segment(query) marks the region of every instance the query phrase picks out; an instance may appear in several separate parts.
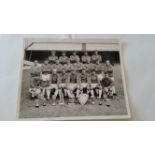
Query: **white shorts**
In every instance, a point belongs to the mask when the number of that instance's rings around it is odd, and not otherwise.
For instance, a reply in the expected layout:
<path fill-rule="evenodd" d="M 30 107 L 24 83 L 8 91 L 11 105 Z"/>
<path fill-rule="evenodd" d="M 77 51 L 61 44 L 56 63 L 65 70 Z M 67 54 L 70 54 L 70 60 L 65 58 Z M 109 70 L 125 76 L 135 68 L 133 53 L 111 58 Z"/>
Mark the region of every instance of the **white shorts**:
<path fill-rule="evenodd" d="M 58 89 L 58 85 L 56 84 L 50 84 L 49 90 L 50 89 L 56 89 L 57 90 Z"/>
<path fill-rule="evenodd" d="M 62 83 L 58 86 L 60 86 L 60 88 L 65 88 L 66 87 L 66 83 Z"/>
<path fill-rule="evenodd" d="M 81 89 L 86 88 L 88 87 L 88 83 L 81 83 Z"/>
<path fill-rule="evenodd" d="M 50 74 L 42 74 L 41 77 L 42 81 L 50 81 Z"/>
<path fill-rule="evenodd" d="M 98 87 L 98 83 L 93 83 L 90 85 L 91 89 L 93 89 Z"/>
<path fill-rule="evenodd" d="M 102 74 L 98 74 L 97 76 L 100 82 L 101 80 L 102 82 L 102 80 L 104 77 L 104 75 Z"/>
<path fill-rule="evenodd" d="M 74 83 L 69 83 L 68 85 L 68 89 L 73 91 L 74 90 L 77 88 L 78 88 L 78 84 Z"/>
<path fill-rule="evenodd" d="M 104 87 L 104 91 L 107 92 L 112 90 L 112 87 L 110 86 L 108 87 Z"/>
<path fill-rule="evenodd" d="M 114 77 L 109 77 L 112 81 L 113 83 L 115 81 Z"/>

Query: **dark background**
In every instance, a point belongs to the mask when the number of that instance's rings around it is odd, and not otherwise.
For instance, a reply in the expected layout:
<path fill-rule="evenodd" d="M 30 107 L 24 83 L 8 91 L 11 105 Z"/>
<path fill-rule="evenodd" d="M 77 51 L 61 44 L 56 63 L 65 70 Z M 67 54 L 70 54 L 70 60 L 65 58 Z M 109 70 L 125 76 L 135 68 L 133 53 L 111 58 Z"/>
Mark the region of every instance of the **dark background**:
<path fill-rule="evenodd" d="M 25 51 L 25 60 L 31 61 L 38 60 L 40 62 L 42 62 L 47 59 L 50 55 L 51 51 Z M 105 62 L 106 60 L 110 60 L 113 63 L 120 63 L 120 61 L 119 52 L 117 51 L 99 51 L 99 53 L 102 57 L 102 61 Z M 83 51 L 77 51 L 77 55 L 79 55 L 81 57 L 83 55 Z M 63 51 L 56 51 L 56 55 L 59 57 Z M 73 51 L 66 51 L 66 55 L 69 56 L 71 55 Z M 93 55 L 94 52 L 92 51 L 87 51 L 90 56 Z"/>

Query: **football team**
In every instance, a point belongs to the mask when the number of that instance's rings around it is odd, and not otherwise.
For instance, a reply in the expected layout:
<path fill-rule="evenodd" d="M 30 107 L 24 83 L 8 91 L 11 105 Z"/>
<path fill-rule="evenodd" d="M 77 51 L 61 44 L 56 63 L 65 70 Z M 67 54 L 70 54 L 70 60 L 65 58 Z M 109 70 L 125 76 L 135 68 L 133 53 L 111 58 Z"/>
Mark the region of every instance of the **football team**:
<path fill-rule="evenodd" d="M 55 51 L 52 51 L 51 54 L 44 62 L 40 67 L 37 60 L 35 60 L 33 65 L 30 71 L 30 84 L 29 93 L 31 94 L 31 98 L 35 99 L 35 106 L 37 107 L 41 106 L 39 100 L 41 100 L 43 106 L 46 106 L 48 100 L 52 100 L 52 105 L 62 104 L 66 104 L 64 99 L 78 99 L 80 94 L 87 94 L 92 101 L 91 103 L 95 105 L 95 99 L 104 99 L 106 102 L 108 99 L 112 99 L 116 96 L 116 92 L 114 84 L 115 79 L 113 73 L 113 67 L 110 61 L 108 59 L 103 65 L 101 55 L 96 50 L 92 56 L 89 55 L 89 52 L 85 51 L 81 57 L 76 53 L 78 52 L 73 52 L 69 58 L 66 54 L 66 52 L 62 52 L 62 55 L 58 57 Z"/>

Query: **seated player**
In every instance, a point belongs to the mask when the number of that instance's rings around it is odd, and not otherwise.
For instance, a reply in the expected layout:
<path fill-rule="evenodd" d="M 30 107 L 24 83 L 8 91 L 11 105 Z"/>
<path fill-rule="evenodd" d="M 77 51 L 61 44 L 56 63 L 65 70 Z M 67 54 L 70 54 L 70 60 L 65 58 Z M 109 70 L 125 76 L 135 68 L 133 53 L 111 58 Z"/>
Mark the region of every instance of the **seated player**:
<path fill-rule="evenodd" d="M 30 81 L 31 87 L 33 87 L 33 83 L 34 79 L 40 79 L 41 69 L 42 68 L 38 65 L 38 61 L 36 60 L 35 60 L 33 65 L 30 70 L 30 74 L 31 78 Z"/>
<path fill-rule="evenodd" d="M 95 92 L 96 94 L 100 100 L 102 93 L 102 88 L 99 80 L 97 75 L 96 74 L 95 70 L 93 71 L 92 72 L 89 77 L 89 87 L 91 95 L 91 98 L 94 98 L 95 96 Z"/>
<path fill-rule="evenodd" d="M 59 57 L 59 61 L 62 65 L 67 64 L 68 59 L 70 59 L 66 56 L 66 52 L 62 52 L 62 56 Z"/>
<path fill-rule="evenodd" d="M 70 56 L 70 62 L 73 64 L 79 62 L 80 60 L 79 56 L 77 55 L 75 51 L 74 50 L 73 55 Z"/>
<path fill-rule="evenodd" d="M 69 73 L 67 85 L 67 90 L 68 88 L 67 93 L 69 98 L 74 98 L 75 96 L 78 97 L 79 95 L 79 82 L 78 73 L 75 73 L 77 72 L 73 69 L 71 73 L 70 75 Z"/>
<path fill-rule="evenodd" d="M 85 69 L 82 69 L 82 72 L 79 76 L 79 87 L 82 92 L 83 93 L 84 93 L 88 94 L 89 84 L 88 86 L 89 80 L 89 75 L 87 74 Z"/>
<path fill-rule="evenodd" d="M 105 64 L 104 69 L 105 74 L 108 74 L 109 78 L 113 81 L 114 84 L 115 79 L 114 78 L 113 71 L 113 67 L 108 59 Z M 114 96 L 118 95 L 116 93 L 115 87 L 113 85 Z"/>
<path fill-rule="evenodd" d="M 106 100 L 108 100 L 108 98 L 112 98 L 114 93 L 113 88 L 113 82 L 110 77 L 109 79 L 109 75 L 106 73 L 104 78 L 102 79 L 101 84 L 101 85 L 103 89 L 103 98 Z"/>
<path fill-rule="evenodd" d="M 89 53 L 85 51 L 83 56 L 81 57 L 81 61 L 84 65 L 85 64 L 91 61 L 91 57 L 87 54 Z"/>
<path fill-rule="evenodd" d="M 52 71 L 53 69 L 57 70 L 58 73 L 62 73 L 61 72 L 63 68 L 63 65 L 60 64 L 59 60 L 56 60 L 55 64 L 51 65 Z"/>
<path fill-rule="evenodd" d="M 29 90 L 30 95 L 31 93 L 31 98 L 35 100 L 35 107 L 37 107 L 38 109 L 39 105 L 39 100 L 41 100 L 41 98 L 44 102 L 43 101 L 43 106 L 46 106 L 46 104 L 43 98 L 41 96 L 42 91 L 41 90 L 40 83 L 41 85 L 41 80 L 39 79 L 33 79 L 33 87 L 30 87 Z"/>
<path fill-rule="evenodd" d="M 58 60 L 58 58 L 55 53 L 55 51 L 52 51 L 50 57 L 49 55 L 48 60 L 51 65 L 56 63 L 56 60 Z"/>
<path fill-rule="evenodd" d="M 42 93 L 42 97 L 45 97 L 46 96 L 49 101 L 50 98 L 50 94 L 49 96 L 50 92 L 48 88 L 50 84 L 51 69 L 51 67 L 49 63 L 48 64 L 48 60 L 45 60 L 43 65 L 41 67 L 41 86 L 43 90 Z"/>
<path fill-rule="evenodd" d="M 66 96 L 67 96 L 68 92 L 67 94 L 67 88 L 69 75 L 67 74 L 65 70 L 62 70 L 62 74 L 61 72 L 60 76 L 59 80 L 60 78 L 59 87 L 59 96 L 63 98 Z"/>
<path fill-rule="evenodd" d="M 101 81 L 104 77 L 104 65 L 98 61 L 95 61 L 97 62 L 93 65 L 95 65 L 96 73 L 98 77 L 99 80 Z"/>
<path fill-rule="evenodd" d="M 51 76 L 50 83 L 49 92 L 50 90 L 49 96 L 51 94 L 51 90 L 53 94 L 52 95 L 52 103 L 53 101 L 52 105 L 56 105 L 56 99 L 58 95 L 58 88 L 60 80 L 60 78 L 59 74 L 58 74 L 56 69 L 53 69 Z"/>
<path fill-rule="evenodd" d="M 92 55 L 91 59 L 92 63 L 96 64 L 98 61 L 99 63 L 102 62 L 102 58 L 101 57 L 98 53 L 98 51 L 94 51 L 96 52 Z"/>

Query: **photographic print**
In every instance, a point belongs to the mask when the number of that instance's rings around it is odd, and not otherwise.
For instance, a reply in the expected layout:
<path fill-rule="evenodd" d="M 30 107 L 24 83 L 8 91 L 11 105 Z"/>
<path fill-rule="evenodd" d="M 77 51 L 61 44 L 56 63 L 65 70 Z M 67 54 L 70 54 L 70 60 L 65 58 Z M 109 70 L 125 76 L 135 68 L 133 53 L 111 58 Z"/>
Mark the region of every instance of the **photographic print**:
<path fill-rule="evenodd" d="M 23 57 L 19 92 L 18 115 L 18 119 L 49 120 L 87 120 L 122 119 L 130 119 L 130 112 L 125 81 L 123 60 L 122 57 L 121 44 L 119 40 L 102 40 L 98 39 L 94 40 L 88 39 L 83 40 L 79 39 L 60 39 L 56 40 L 52 39 L 24 39 Z"/>

